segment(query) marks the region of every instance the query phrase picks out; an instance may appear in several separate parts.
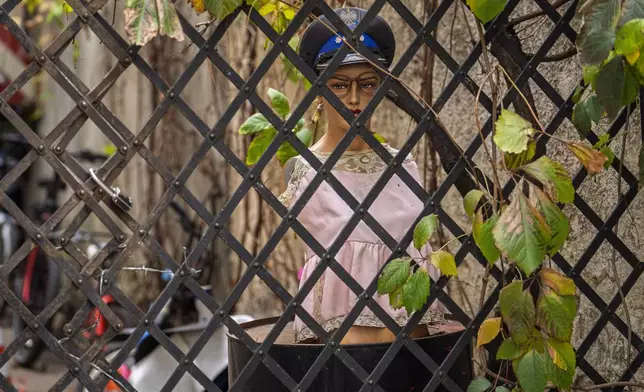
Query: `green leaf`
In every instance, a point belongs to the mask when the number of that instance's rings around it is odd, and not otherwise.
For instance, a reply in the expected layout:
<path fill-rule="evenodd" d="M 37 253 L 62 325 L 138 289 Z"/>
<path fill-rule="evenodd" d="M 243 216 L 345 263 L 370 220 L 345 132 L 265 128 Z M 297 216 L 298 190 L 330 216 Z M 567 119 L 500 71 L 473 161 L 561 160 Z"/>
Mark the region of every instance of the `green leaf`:
<path fill-rule="evenodd" d="M 520 346 L 516 344 L 512 338 L 506 338 L 500 345 L 496 355 L 497 360 L 512 360 L 520 357 L 523 355 L 524 351 Z"/>
<path fill-rule="evenodd" d="M 600 68 L 599 66 L 595 65 L 591 65 L 589 66 L 583 66 L 582 68 L 582 72 L 584 83 L 587 85 L 591 85 L 594 90 L 597 76 L 599 74 Z"/>
<path fill-rule="evenodd" d="M 551 233 L 542 215 L 528 201 L 523 194 L 519 193 L 503 213 L 495 226 L 493 233 L 496 245 L 503 253 L 516 262 L 519 267 L 525 274 L 529 275 L 540 266 L 546 254 L 551 238 Z"/>
<path fill-rule="evenodd" d="M 385 266 L 381 275 L 378 280 L 378 292 L 380 295 L 392 293 L 400 289 L 409 277 L 409 275 L 411 268 L 409 261 L 404 259 L 394 259 Z"/>
<path fill-rule="evenodd" d="M 495 213 L 492 217 L 483 223 L 483 216 L 481 211 L 479 211 L 474 218 L 473 225 L 473 236 L 475 242 L 490 265 L 492 265 L 497 261 L 501 254 L 500 250 L 496 246 L 494 242 L 493 232 L 492 232 L 499 218 Z"/>
<path fill-rule="evenodd" d="M 387 140 L 381 135 L 377 133 L 373 133 L 373 135 L 376 139 L 376 140 L 382 144 L 387 143 Z"/>
<path fill-rule="evenodd" d="M 242 125 L 238 131 L 239 134 L 244 135 L 250 135 L 258 133 L 268 129 L 272 127 L 271 123 L 266 119 L 264 115 L 260 113 L 256 113 L 249 117 Z"/>
<path fill-rule="evenodd" d="M 638 162 L 639 182 L 640 186 L 644 185 L 644 143 L 643 143 L 640 149 Z"/>
<path fill-rule="evenodd" d="M 291 20 L 294 18 L 295 14 L 295 10 L 291 7 L 286 7 L 282 12 L 285 18 L 290 21 Z"/>
<path fill-rule="evenodd" d="M 575 105 L 572 119 L 573 123 L 582 137 L 586 138 L 592 127 L 592 121 L 596 124 L 599 122 L 603 113 L 603 109 L 596 96 L 593 95 L 582 102 Z"/>
<path fill-rule="evenodd" d="M 475 212 L 480 200 L 483 196 L 483 192 L 477 189 L 473 189 L 466 194 L 464 198 L 464 208 L 467 214 L 471 218 L 473 218 Z"/>
<path fill-rule="evenodd" d="M 544 217 L 551 232 L 551 240 L 549 246 L 548 255 L 552 257 L 560 250 L 568 237 L 570 230 L 570 226 L 567 218 L 554 202 L 541 190 L 535 187 L 531 187 L 533 202 L 537 209 Z"/>
<path fill-rule="evenodd" d="M 636 77 L 631 70 L 632 70 L 632 67 L 626 67 L 625 72 L 624 91 L 623 89 L 622 105 L 624 106 L 634 103 L 638 96 L 640 85 Z"/>
<path fill-rule="evenodd" d="M 569 342 L 565 342 L 554 339 L 548 339 L 546 345 L 548 353 L 554 364 L 562 370 L 574 373 L 576 366 L 576 356 L 573 347 Z"/>
<path fill-rule="evenodd" d="M 575 90 L 572 98 L 572 102 L 576 104 L 579 102 L 586 88 L 582 86 L 577 86 Z"/>
<path fill-rule="evenodd" d="M 507 3 L 507 0 L 467 0 L 467 4 L 476 17 L 484 24 L 494 19 L 505 7 Z"/>
<path fill-rule="evenodd" d="M 414 230 L 413 237 L 414 247 L 419 250 L 428 243 L 431 236 L 438 225 L 438 219 L 436 214 L 432 214 L 422 218 L 416 226 Z"/>
<path fill-rule="evenodd" d="M 580 33 L 577 38 L 576 44 L 580 52 L 581 61 L 583 65 L 589 65 L 600 64 L 609 54 L 613 48 L 613 44 L 615 40 L 615 30 L 620 12 L 620 5 L 618 0 L 595 0 L 597 1 L 587 2 L 580 8 L 580 13 L 583 14 L 583 24 Z"/>
<path fill-rule="evenodd" d="M 402 286 L 396 290 L 388 294 L 390 306 L 395 310 L 397 310 L 403 307 L 402 296 Z"/>
<path fill-rule="evenodd" d="M 282 93 L 272 88 L 269 88 L 268 93 L 271 100 L 272 107 L 276 110 L 277 114 L 283 119 L 289 114 L 290 110 L 289 104 L 286 96 Z"/>
<path fill-rule="evenodd" d="M 431 256 L 431 261 L 433 265 L 437 267 L 442 274 L 448 276 L 457 276 L 457 268 L 454 257 L 451 253 L 443 250 L 439 250 L 432 253 Z"/>
<path fill-rule="evenodd" d="M 596 81 L 596 93 L 599 101 L 606 111 L 607 115 L 611 121 L 615 119 L 622 106 L 626 76 L 625 77 L 624 59 L 620 56 L 616 56 L 601 69 Z"/>
<path fill-rule="evenodd" d="M 522 388 L 527 392 L 543 392 L 546 386 L 547 381 L 545 367 L 545 363 L 543 355 L 534 350 L 531 350 L 520 360 L 517 371 L 517 377 Z"/>
<path fill-rule="evenodd" d="M 528 290 L 522 290 L 518 296 L 514 298 L 508 312 L 503 317 L 512 337 L 518 344 L 522 344 L 530 339 L 534 329 L 535 319 L 535 308 L 533 300 Z"/>
<path fill-rule="evenodd" d="M 72 12 L 73 12 L 73 8 L 65 1 L 63 1 L 62 4 L 62 8 L 64 13 L 68 14 Z"/>
<path fill-rule="evenodd" d="M 536 143 L 534 140 L 530 140 L 526 150 L 518 154 L 508 153 L 504 153 L 505 166 L 509 169 L 514 169 L 526 164 L 530 162 L 534 157 L 536 153 Z"/>
<path fill-rule="evenodd" d="M 545 185 L 545 188 L 548 192 L 556 200 L 563 203 L 571 203 L 574 199 L 575 190 L 569 174 L 564 167 L 560 163 L 553 161 L 549 158 L 544 156 L 529 164 L 523 166 L 519 168 Z"/>
<path fill-rule="evenodd" d="M 569 341 L 571 337 L 573 323 L 577 310 L 577 303 L 575 296 L 560 296 L 546 288 L 544 293 L 541 294 L 537 302 L 537 322 L 549 335 L 563 341 Z"/>
<path fill-rule="evenodd" d="M 576 286 L 573 280 L 563 275 L 552 269 L 544 267 L 539 272 L 539 277 L 542 285 L 546 286 L 553 290 L 557 294 L 561 296 L 565 296 L 574 295 L 576 292 Z"/>
<path fill-rule="evenodd" d="M 241 6 L 244 0 L 202 0 L 205 8 L 211 16 L 219 20 L 222 20 L 226 17 L 234 12 L 237 8 Z"/>
<path fill-rule="evenodd" d="M 530 137 L 535 131 L 532 127 L 531 123 L 515 113 L 504 108 L 496 123 L 496 131 L 494 137 L 494 141 L 502 151 L 516 154 L 526 150 Z"/>
<path fill-rule="evenodd" d="M 246 163 L 249 166 L 255 165 L 275 137 L 277 133 L 276 129 L 272 127 L 259 133 L 255 137 L 251 142 L 247 150 Z"/>
<path fill-rule="evenodd" d="M 572 384 L 573 380 L 574 372 L 567 372 L 560 369 L 556 366 L 548 355 L 544 355 L 545 362 L 546 374 L 548 379 L 557 387 L 564 390 L 569 390 Z"/>
<path fill-rule="evenodd" d="M 634 19 L 626 23 L 618 30 L 614 45 L 615 53 L 619 55 L 628 55 L 635 52 L 639 52 L 644 44 L 644 19 Z"/>
<path fill-rule="evenodd" d="M 623 4 L 623 9 L 622 16 L 619 22 L 619 25 L 623 25 L 630 21 L 634 19 L 644 18 L 644 0 L 625 0 Z"/>
<path fill-rule="evenodd" d="M 495 388 L 495 392 L 510 392 L 510 391 L 507 387 L 503 386 L 498 386 Z"/>
<path fill-rule="evenodd" d="M 427 273 L 424 269 L 420 268 L 404 283 L 402 290 L 402 298 L 403 304 L 408 314 L 410 314 L 421 309 L 426 302 L 429 294 L 430 286 L 430 280 Z"/>
<path fill-rule="evenodd" d="M 492 383 L 488 380 L 485 378 L 481 377 L 473 380 L 470 384 L 467 389 L 467 392 L 484 392 L 488 390 L 488 389 L 492 387 Z"/>
<path fill-rule="evenodd" d="M 177 12 L 174 6 L 169 0 L 156 0 L 157 7 L 159 18 L 159 35 L 169 37 L 177 40 L 178 41 L 184 41 L 184 36 L 183 31 L 179 20 Z"/>
<path fill-rule="evenodd" d="M 607 157 L 607 161 L 603 164 L 604 169 L 608 169 L 612 164 L 614 160 L 615 156 L 612 150 L 609 146 L 604 146 L 599 149 L 599 151 Z"/>
<path fill-rule="evenodd" d="M 500 292 L 499 297 L 499 302 L 501 313 L 504 319 L 508 318 L 515 299 L 522 295 L 523 289 L 523 281 L 518 280 L 514 280 L 503 288 Z"/>
<path fill-rule="evenodd" d="M 268 4 L 264 4 L 259 10 L 259 12 L 261 16 L 265 16 L 273 12 L 274 12 L 277 7 L 275 3 L 266 3 Z"/>
<path fill-rule="evenodd" d="M 493 318 L 484 320 L 479 329 L 477 335 L 477 348 L 492 341 L 499 333 L 501 329 L 501 317 L 496 317 L 498 318 Z"/>
<path fill-rule="evenodd" d="M 606 59 L 612 49 L 615 38 L 615 33 L 612 31 L 603 30 L 601 31 L 594 31 L 588 34 L 578 47 L 580 54 L 580 58 L 583 65 L 598 65 L 605 59 Z M 580 42 L 578 37 L 578 42 Z"/>

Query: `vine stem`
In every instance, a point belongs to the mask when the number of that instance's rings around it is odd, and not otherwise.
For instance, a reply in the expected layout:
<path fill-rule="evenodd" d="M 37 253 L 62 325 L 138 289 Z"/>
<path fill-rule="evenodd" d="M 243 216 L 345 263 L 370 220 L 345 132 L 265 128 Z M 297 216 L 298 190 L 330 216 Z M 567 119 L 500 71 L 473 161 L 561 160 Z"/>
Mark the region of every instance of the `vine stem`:
<path fill-rule="evenodd" d="M 552 135 L 548 135 L 545 131 L 544 127 L 539 120 L 537 116 L 532 107 L 525 96 L 518 87 L 507 72 L 502 66 L 498 65 L 496 66 L 501 70 L 517 92 L 526 104 L 533 118 L 539 127 L 542 133 L 547 135 L 552 138 L 556 138 Z"/>
<path fill-rule="evenodd" d="M 472 233 L 467 233 L 460 235 L 452 239 L 447 242 L 436 251 L 438 251 L 442 250 L 450 244 L 455 241 L 466 236 L 470 236 Z"/>

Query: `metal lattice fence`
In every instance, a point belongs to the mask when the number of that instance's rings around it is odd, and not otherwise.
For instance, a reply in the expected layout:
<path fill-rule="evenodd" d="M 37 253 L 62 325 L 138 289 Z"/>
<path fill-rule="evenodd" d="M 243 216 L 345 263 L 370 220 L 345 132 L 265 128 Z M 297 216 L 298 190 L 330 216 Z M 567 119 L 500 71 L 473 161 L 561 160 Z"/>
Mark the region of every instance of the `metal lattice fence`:
<path fill-rule="evenodd" d="M 162 390 L 171 391 L 186 371 L 209 391 L 220 390 L 192 361 L 217 327 L 224 323 L 254 354 L 231 388 L 239 391 L 261 363 L 291 391 L 307 391 L 331 356 L 337 356 L 363 383 L 362 391 L 383 389 L 377 383 L 402 347 L 410 351 L 433 376 L 424 391 L 432 391 L 441 385 L 451 391 L 461 390 L 447 374 L 497 302 L 503 272 L 495 267 L 490 274 L 498 283 L 478 314 L 471 319 L 443 290 L 449 280 L 446 276 L 433 283 L 426 309 L 437 299 L 467 328 L 442 363 L 436 363 L 409 337 L 424 312 L 417 312 L 406 326 L 400 327 L 373 299 L 377 286 L 377 276 L 364 288 L 333 258 L 359 223 L 364 222 L 393 251 L 392 258 L 403 255 L 412 239 L 412 226 L 399 243 L 367 211 L 392 176 L 398 175 L 425 204 L 420 217 L 434 212 L 455 237 L 465 232 L 439 205 L 452 185 L 465 192 L 473 181 L 467 170 L 482 142 L 477 136 L 464 152 L 447 136 L 435 117 L 460 85 L 475 95 L 480 87 L 468 74 L 483 53 L 479 42 L 460 65 L 431 34 L 455 0 L 442 0 L 424 25 L 400 0 L 376 0 L 355 30 L 351 32 L 327 4 L 320 0 L 307 0 L 281 36 L 252 7 L 241 8 L 221 22 L 206 39 L 180 15 L 185 34 L 200 49 L 173 85 L 167 85 L 138 53 L 140 48 L 128 45 L 99 13 L 108 0 L 66 0 L 74 11 L 74 19 L 44 50 L 8 15 L 21 1 L 5 0 L 0 7 L 0 21 L 30 54 L 34 60 L 0 95 L 0 111 L 29 142 L 31 149 L 14 169 L 0 180 L 0 203 L 29 235 L 20 248 L 0 268 L 0 295 L 29 325 L 0 356 L 0 364 L 6 363 L 24 342 L 37 335 L 69 370 L 50 390 L 62 391 L 76 378 L 91 391 L 100 391 L 108 379 L 90 377 L 91 365 L 104 346 L 124 327 L 124 322 L 102 301 L 96 287 L 100 286 L 126 308 L 136 326 L 121 351 L 101 369 L 130 390 L 134 388 L 115 371 L 147 330 L 179 364 Z M 454 75 L 434 102 L 433 110 L 428 110 L 394 79 L 388 76 L 364 111 L 354 120 L 353 115 L 327 87 L 325 82 L 349 50 L 345 45 L 325 72 L 319 76 L 286 44 L 312 13 L 326 15 L 340 33 L 362 48 L 357 38 L 387 2 L 417 34 L 392 68 L 392 74 L 399 77 L 422 46 L 426 44 Z M 582 294 L 602 313 L 577 350 L 577 366 L 597 385 L 608 381 L 583 357 L 609 322 L 626 338 L 630 332 L 626 323 L 614 313 L 623 301 L 619 293 L 607 304 L 580 275 L 602 243 L 607 240 L 633 268 L 621 289 L 627 295 L 644 270 L 638 258 L 612 230 L 638 192 L 636 177 L 624 167 L 621 174 L 629 190 L 605 221 L 578 195 L 573 204 L 598 231 L 581 257 L 573 262 L 558 254 L 552 258 L 558 267 L 574 281 Z M 137 153 L 147 161 L 169 186 L 152 211 L 141 223 L 117 207 L 65 147 L 89 119 L 119 150 L 97 170 L 97 175 L 111 185 Z M 490 46 L 522 62 L 515 83 L 520 87 L 534 82 L 558 109 L 545 130 L 554 134 L 565 119 L 572 117 L 572 96 L 563 98 L 537 69 L 557 40 L 564 37 L 574 43 L 576 34 L 570 25 L 578 1 L 567 4 L 562 16 L 547 0 L 533 0 L 555 25 L 536 53 L 527 60 L 504 35 L 509 16 L 520 0 L 510 0 L 502 14 L 486 26 L 485 39 Z M 77 106 L 47 135 L 42 138 L 21 119 L 6 101 L 42 69 L 73 99 Z M 41 226 L 37 225 L 6 195 L 6 191 L 36 160 L 43 158 L 75 193 Z M 7 283 L 7 277 L 37 244 L 75 284 L 64 290 L 39 314 L 32 314 Z M 139 133 L 133 132 L 100 101 L 116 81 L 129 68 L 136 67 L 164 96 Z M 214 314 L 196 345 L 184 353 L 152 322 L 180 285 L 184 285 Z M 176 177 L 143 144 L 167 111 L 174 105 L 201 134 L 204 141 Z M 176 273 L 147 312 L 142 312 L 113 282 L 127 260 L 144 245 Z M 327 160 L 323 163 L 290 132 L 317 96 L 322 94 L 353 126 Z M 219 304 L 196 283 L 189 267 L 217 236 L 222 238 L 249 267 L 226 300 Z M 176 261 L 148 233 L 176 195 L 181 197 L 209 226 L 183 264 Z M 280 131 L 256 165 L 249 169 L 222 141 L 223 131 L 244 102 L 248 101 Z M 317 173 L 298 201 L 288 210 L 262 182 L 260 175 L 285 139 L 290 142 Z M 245 13 L 274 44 L 249 78 L 245 81 L 217 51 L 217 44 L 239 12 Z M 203 63 L 212 62 L 239 91 L 214 127 L 209 127 L 181 97 L 181 93 Z M 230 311 L 254 277 L 262 279 L 287 306 L 264 341 L 258 344 L 230 316 Z M 222 209 L 214 216 L 184 184 L 210 149 L 215 149 L 244 178 Z M 330 247 L 325 248 L 296 220 L 299 212 L 324 180 L 340 195 L 354 213 Z M 256 93 L 255 88 L 281 53 L 285 55 L 313 85 L 284 123 Z M 265 269 L 265 262 L 290 228 L 323 260 L 294 297 Z M 91 307 L 97 307 L 113 327 L 79 357 L 72 356 L 44 325 L 78 290 L 87 299 L 69 325 L 70 336 L 79 330 Z M 236 206 L 252 188 L 283 219 L 258 254 L 252 255 L 229 231 L 226 224 Z M 285 326 L 296 314 L 324 342 L 324 349 L 302 380 L 296 380 L 270 356 L 271 347 Z M 330 335 L 300 305 L 326 270 L 332 270 L 359 299 L 339 329 Z M 332 174 L 332 168 L 356 136 L 361 136 L 387 164 L 387 168 L 361 203 Z M 397 337 L 373 371 L 367 372 L 339 343 L 364 308 L 368 307 Z M 99 83 L 90 90 L 59 57 L 86 25 L 119 60 Z M 363 125 L 390 90 L 417 124 L 396 156 L 392 156 Z M 448 174 L 435 192 L 429 195 L 402 167 L 403 160 L 424 135 L 437 142 L 443 162 Z M 93 213 L 114 236 L 92 260 L 67 241 Z M 634 333 L 630 340 L 638 353 L 620 379 L 628 382 L 644 361 L 644 342 Z M 455 257 L 459 265 L 469 253 L 483 265 L 487 263 L 469 237 L 465 237 Z M 59 239 L 61 248 L 52 243 L 52 230 L 74 210 L 75 215 Z M 625 122 L 626 113 L 622 113 L 607 131 L 614 136 Z M 588 174 L 582 168 L 572 181 L 577 189 Z M 510 89 L 499 104 L 510 105 L 517 92 Z M 489 112 L 493 111 L 492 100 L 482 93 L 481 104 Z M 3 376 L 0 383 L 7 392 L 16 390 Z M 109 255 L 111 263 L 106 273 L 98 273 Z M 491 118 L 483 125 L 483 135 L 490 135 Z M 548 140 L 540 139 L 538 150 L 543 155 Z M 514 183 L 508 182 L 503 190 L 507 197 L 512 191 Z M 587 139 L 594 144 L 599 138 L 591 132 Z M 61 257 L 66 252 L 79 262 Z M 122 232 L 123 223 L 133 235 Z"/>

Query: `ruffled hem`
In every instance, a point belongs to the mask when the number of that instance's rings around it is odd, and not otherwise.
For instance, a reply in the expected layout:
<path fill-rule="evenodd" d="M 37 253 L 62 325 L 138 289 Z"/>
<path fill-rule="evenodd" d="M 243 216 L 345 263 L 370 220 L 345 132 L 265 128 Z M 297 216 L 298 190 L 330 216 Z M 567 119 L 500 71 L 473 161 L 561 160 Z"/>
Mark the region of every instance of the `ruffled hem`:
<path fill-rule="evenodd" d="M 433 309 L 429 309 L 422 318 L 418 325 L 426 325 L 431 332 L 435 331 L 434 327 L 444 324 L 445 320 L 443 312 Z M 361 326 L 381 328 L 386 328 L 385 324 L 375 315 L 360 315 L 353 324 L 355 326 Z M 330 332 L 339 328 L 346 318 L 346 315 L 342 315 L 324 321 L 319 324 L 326 332 Z M 308 339 L 317 338 L 317 336 L 310 328 L 304 326 L 295 332 L 295 344 Z M 392 318 L 401 327 L 405 326 L 409 320 L 409 316 L 405 315 L 401 315 Z"/>

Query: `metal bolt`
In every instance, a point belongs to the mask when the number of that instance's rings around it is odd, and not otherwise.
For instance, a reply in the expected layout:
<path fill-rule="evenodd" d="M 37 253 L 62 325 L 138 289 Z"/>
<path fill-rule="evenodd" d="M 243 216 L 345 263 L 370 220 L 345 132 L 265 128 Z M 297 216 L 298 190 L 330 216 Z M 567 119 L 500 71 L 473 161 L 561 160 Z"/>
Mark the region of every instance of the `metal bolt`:
<path fill-rule="evenodd" d="M 147 325 L 145 326 L 149 325 L 149 320 L 147 319 L 144 320 L 144 325 Z"/>
<path fill-rule="evenodd" d="M 140 231 L 139 229 L 139 235 L 143 237 L 143 235 L 144 237 L 146 233 L 145 231 L 141 229 Z"/>
<path fill-rule="evenodd" d="M 318 81 L 317 84 L 318 87 L 322 87 L 323 83 L 320 81 Z"/>
<path fill-rule="evenodd" d="M 355 128 L 360 128 L 361 127 L 361 123 L 360 122 L 356 122 L 355 126 L 357 127 Z"/>
<path fill-rule="evenodd" d="M 63 150 L 61 146 L 57 146 L 54 148 L 54 152 L 57 154 L 61 154 Z"/>
<path fill-rule="evenodd" d="M 122 323 L 118 323 L 115 325 L 115 329 L 118 331 L 120 331 L 124 328 L 123 327 Z"/>
<path fill-rule="evenodd" d="M 435 201 L 431 201 L 430 204 L 430 206 L 435 206 Z"/>
<path fill-rule="evenodd" d="M 65 330 L 65 331 L 67 335 L 71 335 L 73 332 L 72 328 L 70 327 L 72 326 L 68 326 Z"/>
<path fill-rule="evenodd" d="M 40 326 L 38 322 L 35 322 L 33 325 L 33 329 L 39 329 Z"/>
<path fill-rule="evenodd" d="M 42 239 L 42 235 L 40 234 L 36 234 L 36 238 L 37 240 L 41 240 Z"/>
<path fill-rule="evenodd" d="M 225 311 L 219 311 L 219 316 L 223 317 L 225 313 L 223 312 Z"/>
<path fill-rule="evenodd" d="M 43 152 L 45 147 L 43 147 L 45 146 L 41 144 L 40 146 L 39 144 L 37 148 L 38 152 Z"/>
<path fill-rule="evenodd" d="M 123 59 L 123 63 L 124 65 L 128 65 L 132 63 L 132 59 L 129 57 L 127 57 Z"/>
<path fill-rule="evenodd" d="M 294 220 L 294 216 L 292 215 L 288 215 L 287 219 L 290 221 L 293 221 Z"/>
<path fill-rule="evenodd" d="M 210 45 L 209 44 L 205 44 L 203 48 L 204 50 L 208 51 L 210 49 Z"/>
<path fill-rule="evenodd" d="M 295 308 L 299 305 L 298 304 L 297 302 L 293 302 L 292 305 L 293 308 Z"/>
<path fill-rule="evenodd" d="M 43 63 L 46 61 L 46 57 L 44 56 L 40 56 L 39 59 L 40 62 Z"/>
<path fill-rule="evenodd" d="M 391 165 L 395 168 L 397 168 L 399 166 L 398 162 L 393 162 L 393 165 Z"/>
<path fill-rule="evenodd" d="M 189 359 L 184 359 L 183 363 L 186 365 L 189 365 L 190 363 Z"/>
<path fill-rule="evenodd" d="M 214 140 L 216 137 L 215 133 L 213 132 L 209 134 L 209 138 L 212 140 Z"/>
<path fill-rule="evenodd" d="M 360 208 L 359 211 L 360 214 L 363 215 L 364 215 L 365 211 L 364 208 Z"/>
<path fill-rule="evenodd" d="M 58 57 L 54 56 L 53 56 L 50 58 L 52 62 L 56 62 L 58 61 Z"/>
<path fill-rule="evenodd" d="M 329 255 L 326 255 L 325 258 L 328 262 L 329 261 L 333 258 Z"/>
<path fill-rule="evenodd" d="M 170 92 L 169 97 L 172 99 L 174 99 L 176 95 L 174 92 Z"/>
<path fill-rule="evenodd" d="M 401 338 L 407 338 L 407 333 L 405 333 L 403 332 L 401 336 L 403 337 Z"/>
<path fill-rule="evenodd" d="M 374 381 L 373 383 L 373 380 L 369 379 L 368 382 L 369 385 L 373 385 Z"/>
<path fill-rule="evenodd" d="M 218 229 L 222 226 L 221 225 L 219 222 L 216 222 L 214 225 L 215 228 Z"/>
<path fill-rule="evenodd" d="M 89 14 L 88 12 L 84 12 L 82 15 L 83 18 L 85 19 L 89 18 Z"/>
<path fill-rule="evenodd" d="M 115 370 L 110 368 L 109 370 L 108 368 L 108 372 L 111 376 L 112 375 L 115 373 Z"/>
<path fill-rule="evenodd" d="M 328 171 L 327 169 L 322 169 L 321 173 L 324 175 L 327 175 Z"/>
<path fill-rule="evenodd" d="M 263 350 L 259 350 L 258 353 L 261 357 L 264 353 L 264 351 Z"/>
<path fill-rule="evenodd" d="M 103 284 L 108 284 L 108 279 L 106 278 L 103 279 Z"/>
<path fill-rule="evenodd" d="M 246 93 L 250 92 L 250 88 L 251 87 L 247 86 L 245 88 L 244 86 L 244 90 Z"/>
<path fill-rule="evenodd" d="M 250 174 L 249 177 L 250 180 L 253 181 L 255 180 L 255 176 L 254 174 Z"/>
<path fill-rule="evenodd" d="M 102 188 L 98 190 L 98 194 L 101 195 L 103 195 L 105 193 L 103 189 Z"/>
<path fill-rule="evenodd" d="M 120 163 L 119 161 L 119 167 L 124 167 L 126 166 L 126 162 L 125 161 L 121 161 Z"/>
<path fill-rule="evenodd" d="M 341 352 L 341 350 L 342 349 L 338 348 L 337 347 L 336 352 L 340 353 L 338 352 Z"/>
<path fill-rule="evenodd" d="M 279 45 L 284 45 L 284 41 L 285 40 L 281 39 L 278 41 Z"/>
<path fill-rule="evenodd" d="M 334 347 L 335 345 L 335 343 L 332 339 L 329 343 L 330 347 Z"/>
<path fill-rule="evenodd" d="M 255 262 L 254 264 L 253 262 L 253 266 L 255 269 L 259 269 L 260 267 L 259 263 Z"/>
<path fill-rule="evenodd" d="M 84 197 L 86 193 L 85 191 L 81 189 L 81 190 L 78 191 L 78 196 L 82 198 Z"/>
<path fill-rule="evenodd" d="M 134 48 L 133 50 L 132 48 L 128 50 L 128 54 L 132 55 L 133 54 L 135 53 Z"/>
<path fill-rule="evenodd" d="M 117 238 L 119 242 L 124 242 L 125 238 L 126 237 L 122 234 L 117 237 Z"/>
<path fill-rule="evenodd" d="M 82 109 L 85 109 L 87 106 L 87 102 L 85 101 L 81 101 L 79 104 Z"/>
<path fill-rule="evenodd" d="M 175 187 L 180 187 L 180 185 L 181 185 L 179 181 L 175 181 L 174 184 Z"/>
<path fill-rule="evenodd" d="M 67 238 L 65 237 L 61 237 L 60 239 L 60 243 L 63 245 L 67 244 Z"/>
<path fill-rule="evenodd" d="M 362 295 L 364 299 L 368 299 L 369 297 L 368 293 L 364 292 L 366 293 L 363 293 Z"/>
<path fill-rule="evenodd" d="M 438 374 L 440 378 L 443 378 L 445 376 L 445 372 L 444 371 L 440 371 Z"/>
<path fill-rule="evenodd" d="M 183 270 L 182 269 L 179 273 L 180 276 L 183 277 L 185 276 L 185 271 Z"/>
<path fill-rule="evenodd" d="M 287 135 L 291 132 L 290 131 L 289 129 L 285 127 L 285 128 L 282 129 L 282 133 L 285 135 Z"/>
<path fill-rule="evenodd" d="M 133 146 L 137 147 L 140 146 L 141 143 L 140 140 L 134 140 L 133 142 Z"/>
<path fill-rule="evenodd" d="M 126 154 L 128 151 L 129 150 L 127 146 L 124 146 L 120 148 L 120 152 L 123 154 Z"/>
<path fill-rule="evenodd" d="M 74 366 L 72 370 L 76 373 L 80 371 L 80 368 L 78 366 Z"/>
<path fill-rule="evenodd" d="M 77 281 L 78 284 L 81 285 L 83 284 L 83 280 L 82 278 L 78 278 Z"/>
<path fill-rule="evenodd" d="M 231 76 L 232 74 L 233 73 L 229 70 L 225 72 L 226 77 L 227 76 Z"/>

